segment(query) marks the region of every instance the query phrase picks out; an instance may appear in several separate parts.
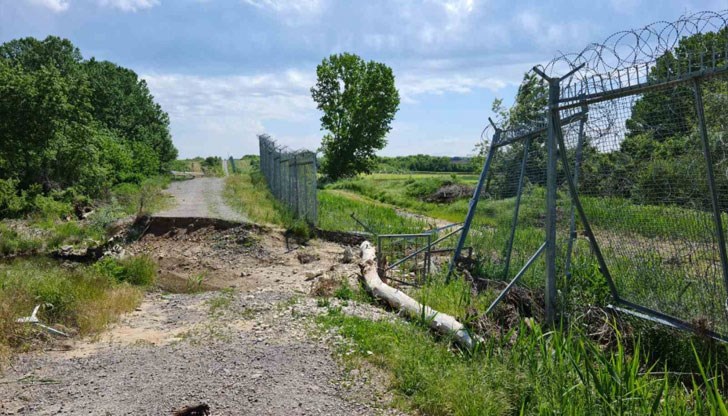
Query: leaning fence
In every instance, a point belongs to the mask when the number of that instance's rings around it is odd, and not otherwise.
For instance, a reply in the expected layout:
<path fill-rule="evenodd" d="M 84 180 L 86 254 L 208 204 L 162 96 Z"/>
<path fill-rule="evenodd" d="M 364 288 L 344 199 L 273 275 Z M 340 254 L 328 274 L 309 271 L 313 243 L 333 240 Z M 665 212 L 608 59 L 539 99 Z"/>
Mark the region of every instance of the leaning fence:
<path fill-rule="evenodd" d="M 290 151 L 283 147 L 279 146 L 267 135 L 258 135 L 260 151 L 260 169 L 263 174 L 272 193 L 295 217 L 302 219 L 314 226 L 317 224 L 317 177 L 316 154 L 308 150 Z"/>
<path fill-rule="evenodd" d="M 547 320 L 554 320 L 576 282 L 599 280 L 611 305 L 617 310 L 674 327 L 692 330 L 717 339 L 728 340 L 728 257 L 725 237 L 728 220 L 728 68 L 728 11 L 698 13 L 671 23 L 659 22 L 638 30 L 619 32 L 600 44 L 592 44 L 579 53 L 561 56 L 544 66 L 535 67 L 519 93 L 521 104 L 500 121 L 491 123 L 487 155 L 451 265 L 452 272 L 465 245 L 473 245 L 487 273 L 510 283 L 487 311 L 491 311 L 513 285 L 544 288 Z"/>

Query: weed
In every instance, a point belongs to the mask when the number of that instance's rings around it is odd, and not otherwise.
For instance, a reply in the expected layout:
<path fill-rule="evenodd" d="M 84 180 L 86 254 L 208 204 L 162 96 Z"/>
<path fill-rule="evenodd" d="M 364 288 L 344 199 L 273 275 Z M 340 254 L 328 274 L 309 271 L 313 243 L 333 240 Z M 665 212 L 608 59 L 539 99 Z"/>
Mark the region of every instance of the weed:
<path fill-rule="evenodd" d="M 97 272 L 103 275 L 114 279 L 118 282 L 127 282 L 133 285 L 140 286 L 150 286 L 155 283 L 157 275 L 157 265 L 148 255 L 142 255 L 121 259 L 117 259 L 110 257 L 105 257 L 99 261 L 93 266 Z"/>
<path fill-rule="evenodd" d="M 207 277 L 207 273 L 203 272 L 195 275 L 191 275 L 187 277 L 186 284 L 185 293 L 195 293 L 203 291 L 203 284 Z"/>
<path fill-rule="evenodd" d="M 125 283 L 120 283 L 100 273 L 92 266 L 65 267 L 55 261 L 47 260 L 16 260 L 0 265 L 0 352 L 7 356 L 7 351 L 17 351 L 30 349 L 37 339 L 32 332 L 32 327 L 25 325 L 18 325 L 15 321 L 18 317 L 28 316 L 37 304 L 46 305 L 39 311 L 39 317 L 45 324 L 68 327 L 82 335 L 97 333 L 121 314 L 134 309 L 140 303 L 142 294 L 140 290 Z"/>

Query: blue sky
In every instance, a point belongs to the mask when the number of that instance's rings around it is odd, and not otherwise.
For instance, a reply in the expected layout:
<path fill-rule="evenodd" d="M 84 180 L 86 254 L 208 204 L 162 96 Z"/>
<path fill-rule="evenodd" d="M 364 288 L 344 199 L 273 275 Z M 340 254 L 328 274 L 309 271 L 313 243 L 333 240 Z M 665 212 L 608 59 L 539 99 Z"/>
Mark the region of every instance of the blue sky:
<path fill-rule="evenodd" d="M 146 79 L 153 94 L 170 116 L 173 137 L 182 157 L 257 153 L 256 134 L 266 132 L 290 148 L 318 148 L 321 136 L 318 113 L 308 91 L 315 81 L 315 66 L 331 53 L 353 52 L 368 60 L 382 61 L 393 68 L 402 101 L 388 138 L 390 144 L 379 154 L 396 155 L 423 153 L 438 155 L 466 155 L 472 153 L 496 96 L 511 102 L 523 73 L 535 64 L 545 63 L 560 52 L 578 51 L 591 42 L 599 42 L 615 31 L 643 26 L 657 20 L 673 20 L 688 12 L 728 9 L 728 0 L 676 1 L 636 0 L 573 1 L 473 0 L 79 0 L 0 0 L 0 43 L 17 37 L 55 35 L 71 39 L 87 58 L 93 56 L 131 68 Z"/>

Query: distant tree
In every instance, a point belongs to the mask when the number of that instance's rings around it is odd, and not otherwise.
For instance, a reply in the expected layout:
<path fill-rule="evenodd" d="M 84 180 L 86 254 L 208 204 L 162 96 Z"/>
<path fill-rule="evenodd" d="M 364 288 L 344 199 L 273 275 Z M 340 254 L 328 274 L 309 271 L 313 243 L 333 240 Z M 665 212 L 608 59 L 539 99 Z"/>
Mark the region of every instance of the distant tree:
<path fill-rule="evenodd" d="M 358 55 L 346 53 L 331 56 L 323 61 L 317 68 L 317 84 L 311 88 L 312 97 L 323 114 L 321 118 L 322 130 L 328 130 L 322 141 L 323 158 L 322 167 L 323 173 L 333 180 L 361 173 L 369 173 L 376 165 L 375 152 L 386 145 L 385 135 L 392 129 L 390 125 L 398 108 L 400 100 L 391 68 L 381 63 L 372 61 L 364 62 Z"/>

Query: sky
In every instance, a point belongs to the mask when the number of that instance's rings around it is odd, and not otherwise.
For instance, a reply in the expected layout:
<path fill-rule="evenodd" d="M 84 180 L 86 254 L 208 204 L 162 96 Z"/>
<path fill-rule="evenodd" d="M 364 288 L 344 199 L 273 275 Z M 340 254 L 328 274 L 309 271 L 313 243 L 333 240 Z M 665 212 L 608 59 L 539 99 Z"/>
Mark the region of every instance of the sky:
<path fill-rule="evenodd" d="M 600 42 L 614 32 L 643 26 L 658 20 L 672 21 L 691 12 L 728 9 L 728 0 L 593 0 L 589 1 L 471 0 L 15 0 L 0 0 L 0 42 L 27 36 L 39 38 L 54 35 L 70 39 L 85 57 L 111 61 L 138 72 L 170 117 L 172 137 L 182 157 L 257 154 L 257 134 L 266 133 L 288 148 L 317 150 L 322 136 L 319 113 L 310 95 L 317 65 L 331 54 L 347 52 L 390 65 L 402 100 L 382 155 L 392 156 L 422 153 L 443 156 L 471 155 L 489 116 L 495 97 L 511 103 L 524 73 L 536 64 L 544 64 L 562 52 L 580 51 L 589 43 Z"/>

